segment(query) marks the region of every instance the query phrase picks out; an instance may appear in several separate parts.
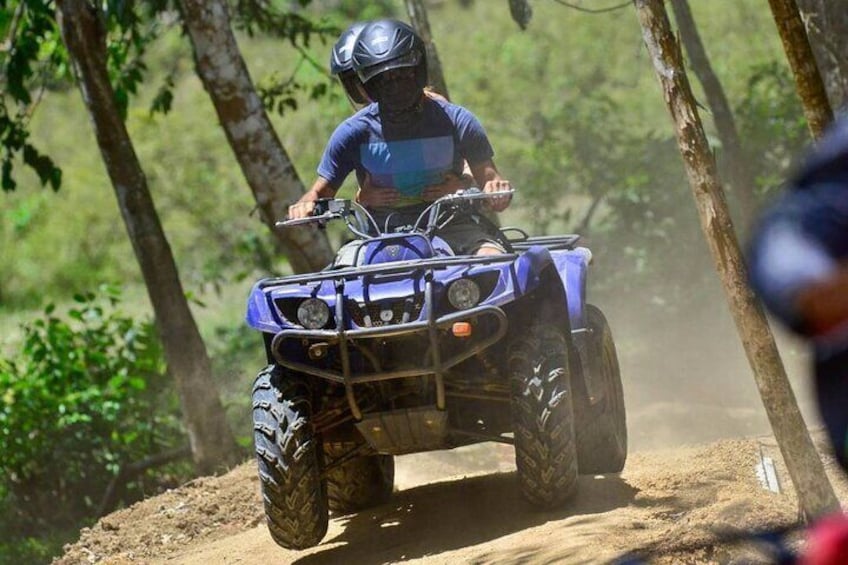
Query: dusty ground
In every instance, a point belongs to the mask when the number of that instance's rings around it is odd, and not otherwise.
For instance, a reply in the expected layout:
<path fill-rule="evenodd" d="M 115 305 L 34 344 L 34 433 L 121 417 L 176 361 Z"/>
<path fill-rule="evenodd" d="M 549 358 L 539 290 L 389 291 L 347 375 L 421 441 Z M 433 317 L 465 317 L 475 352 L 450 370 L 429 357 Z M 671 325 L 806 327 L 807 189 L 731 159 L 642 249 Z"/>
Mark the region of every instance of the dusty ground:
<path fill-rule="evenodd" d="M 401 457 L 398 462 L 398 489 L 391 503 L 362 513 L 333 518 L 323 544 L 307 551 L 288 551 L 276 546 L 266 531 L 254 465 L 251 461 L 220 477 L 199 479 L 182 487 L 105 517 L 69 548 L 59 563 L 247 564 L 272 562 L 301 564 L 422 562 L 427 563 L 605 563 L 630 550 L 648 549 L 657 563 L 760 562 L 761 554 L 751 547 L 715 544 L 716 533 L 772 528 L 796 523 L 797 506 L 785 473 L 780 467 L 783 491 L 778 495 L 762 488 L 754 470 L 760 452 L 778 458 L 773 441 L 764 437 L 632 454 L 622 475 L 581 477 L 578 497 L 565 509 L 552 513 L 537 513 L 526 508 L 515 491 L 515 479 L 509 446 L 486 445 L 449 452 Z M 843 501 L 848 501 L 848 484 L 836 482 Z"/>
<path fill-rule="evenodd" d="M 68 549 L 58 563 L 133 563 L 210 565 L 268 563 L 326 564 L 441 563 L 606 563 L 631 550 L 647 550 L 657 563 L 762 563 L 764 558 L 753 546 L 716 544 L 716 535 L 733 531 L 768 529 L 797 523 L 797 503 L 773 440 L 768 435 L 768 423 L 730 319 L 710 328 L 701 323 L 684 327 L 637 323 L 613 309 L 610 313 L 612 328 L 620 328 L 619 353 L 623 374 L 631 454 L 621 476 L 581 477 L 578 497 L 560 512 L 540 513 L 529 510 L 517 496 L 511 446 L 486 444 L 452 451 L 400 457 L 397 466 L 397 491 L 391 503 L 356 515 L 334 517 L 322 545 L 297 553 L 277 547 L 266 531 L 254 461 L 250 461 L 221 477 L 198 479 L 182 487 L 105 517 Z M 811 425 L 818 423 L 809 401 L 805 360 L 791 341 L 782 348 L 802 406 Z M 783 492 L 777 494 L 762 488 L 754 469 L 762 453 L 776 459 Z M 848 484 L 827 464 L 843 503 L 848 505 Z"/>

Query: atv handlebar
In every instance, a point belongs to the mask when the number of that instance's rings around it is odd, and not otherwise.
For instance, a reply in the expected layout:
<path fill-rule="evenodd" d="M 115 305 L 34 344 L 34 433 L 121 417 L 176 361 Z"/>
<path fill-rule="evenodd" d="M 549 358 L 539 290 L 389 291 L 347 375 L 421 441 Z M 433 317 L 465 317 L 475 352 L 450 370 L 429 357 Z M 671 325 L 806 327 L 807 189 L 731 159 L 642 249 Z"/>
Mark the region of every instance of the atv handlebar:
<path fill-rule="evenodd" d="M 325 224 L 329 221 L 335 219 L 342 219 L 351 213 L 350 200 L 340 199 L 317 199 L 315 203 L 312 215 L 303 218 L 287 219 L 275 222 L 275 227 L 291 227 L 313 223 Z"/>
<path fill-rule="evenodd" d="M 320 199 L 315 201 L 313 215 L 303 218 L 287 219 L 275 222 L 275 227 L 292 227 L 316 223 L 322 226 L 331 220 L 343 219 L 354 234 L 360 237 L 366 238 L 370 236 L 354 226 L 352 222 L 357 212 L 361 211 L 379 235 L 381 230 L 369 212 L 363 207 L 346 199 Z M 437 221 L 444 207 L 448 207 L 457 210 L 465 203 L 513 195 L 514 190 L 484 192 L 474 186 L 441 197 L 430 204 L 420 214 L 413 226 L 413 231 L 422 230 L 422 221 L 427 220 L 424 230 L 429 233 L 438 228 Z"/>
<path fill-rule="evenodd" d="M 275 227 L 293 227 L 306 224 L 317 223 L 324 223 L 330 220 L 338 218 L 338 215 L 326 214 L 315 216 L 311 216 L 303 218 L 293 219 L 288 219 L 275 222 Z"/>
<path fill-rule="evenodd" d="M 450 208 L 452 212 L 457 212 L 465 206 L 474 206 L 475 201 L 490 199 L 507 196 L 511 197 L 514 192 L 513 189 L 502 191 L 484 192 L 475 186 L 440 197 L 423 210 L 413 226 L 413 231 L 420 230 L 423 220 L 427 220 L 424 230 L 426 234 L 432 235 L 434 231 L 448 223 L 453 218 L 452 214 L 440 226 L 439 221 L 444 206 Z"/>
<path fill-rule="evenodd" d="M 443 196 L 436 200 L 433 204 L 445 202 L 449 202 L 459 200 L 481 200 L 505 196 L 510 196 L 514 193 L 513 189 L 501 191 L 489 192 L 484 192 L 475 187 L 470 187 L 470 188 L 462 190 Z"/>

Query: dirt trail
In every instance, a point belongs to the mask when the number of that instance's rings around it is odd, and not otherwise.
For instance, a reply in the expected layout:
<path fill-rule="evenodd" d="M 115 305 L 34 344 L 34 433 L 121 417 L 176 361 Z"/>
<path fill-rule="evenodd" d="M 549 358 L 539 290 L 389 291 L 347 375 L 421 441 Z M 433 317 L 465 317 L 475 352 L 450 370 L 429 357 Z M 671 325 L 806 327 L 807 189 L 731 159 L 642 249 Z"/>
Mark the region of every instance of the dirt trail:
<path fill-rule="evenodd" d="M 80 541 L 68 547 L 59 564 L 95 563 L 220 564 L 289 563 L 304 565 L 411 563 L 605 563 L 629 550 L 650 549 L 656 563 L 723 563 L 740 558 L 746 563 L 762 562 L 753 547 L 716 545 L 715 531 L 768 529 L 797 522 L 797 503 L 773 440 L 766 436 L 768 424 L 730 319 L 709 328 L 700 323 L 698 332 L 657 324 L 646 327 L 659 335 L 627 335 L 627 328 L 644 333 L 645 324 L 629 323 L 626 314 L 610 310 L 611 325 L 623 329 L 620 349 L 631 452 L 622 475 L 581 477 L 578 496 L 563 510 L 551 513 L 532 512 L 518 497 L 511 446 L 485 444 L 444 452 L 404 456 L 397 459 L 397 491 L 389 504 L 357 514 L 333 518 L 323 544 L 302 552 L 287 551 L 273 544 L 265 526 L 255 462 L 249 461 L 223 476 L 201 479 L 108 516 L 82 535 Z M 763 489 L 754 472 L 761 453 L 775 459 L 784 492 L 777 494 Z M 817 421 L 806 394 L 805 368 L 795 386 L 810 423 Z M 848 503 L 848 487 L 829 460 L 827 465 L 843 504 Z M 804 368 L 804 357 L 794 353 L 788 360 Z M 663 355 L 657 355 L 657 344 L 665 344 Z"/>
<path fill-rule="evenodd" d="M 653 562 L 682 563 L 725 562 L 733 557 L 754 560 L 758 554 L 750 547 L 719 547 L 713 542 L 715 530 L 771 528 L 796 522 L 796 504 L 772 440 L 766 439 L 725 440 L 707 445 L 644 452 L 631 455 L 623 474 L 580 478 L 579 495 L 563 510 L 551 513 L 532 512 L 518 497 L 509 446 L 485 445 L 446 452 L 401 457 L 398 462 L 398 490 L 390 503 L 366 512 L 334 518 L 322 545 L 301 552 L 283 550 L 272 542 L 265 527 L 254 463 L 245 463 L 222 477 L 201 479 L 106 517 L 70 546 L 59 563 L 117 563 L 242 564 L 276 562 L 309 565 L 340 563 L 372 564 L 397 562 L 450 563 L 604 563 L 629 550 L 650 548 L 656 557 Z M 776 494 L 762 488 L 753 470 L 761 452 L 777 459 L 784 492 Z M 848 486 L 841 480 L 836 483 L 843 501 L 848 501 Z"/>

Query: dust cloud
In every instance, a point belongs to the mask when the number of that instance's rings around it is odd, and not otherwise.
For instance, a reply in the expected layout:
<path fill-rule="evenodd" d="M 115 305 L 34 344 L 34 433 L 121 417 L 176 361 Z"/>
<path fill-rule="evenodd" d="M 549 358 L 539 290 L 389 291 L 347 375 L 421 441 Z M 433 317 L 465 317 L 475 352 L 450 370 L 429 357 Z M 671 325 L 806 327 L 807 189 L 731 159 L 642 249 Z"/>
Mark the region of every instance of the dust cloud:
<path fill-rule="evenodd" d="M 727 304 L 716 283 L 697 303 L 675 313 L 648 312 L 619 303 L 605 309 L 617 345 L 627 408 L 629 440 L 631 451 L 704 443 L 721 439 L 758 436 L 770 433 L 770 427 L 753 375 Z M 807 346 L 772 322 L 772 327 L 787 373 L 808 425 L 816 428 L 819 423 L 811 398 Z"/>

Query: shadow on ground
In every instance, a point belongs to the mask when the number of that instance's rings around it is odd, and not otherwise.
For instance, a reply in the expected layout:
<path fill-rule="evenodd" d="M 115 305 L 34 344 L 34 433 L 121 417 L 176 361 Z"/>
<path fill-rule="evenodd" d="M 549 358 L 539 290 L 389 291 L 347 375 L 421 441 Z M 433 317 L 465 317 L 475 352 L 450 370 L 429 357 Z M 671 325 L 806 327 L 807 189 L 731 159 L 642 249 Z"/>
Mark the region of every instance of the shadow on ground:
<path fill-rule="evenodd" d="M 343 563 L 375 564 L 413 559 L 487 542 L 546 522 L 580 516 L 598 514 L 631 504 L 638 491 L 616 475 L 584 476 L 579 479 L 578 494 L 563 510 L 552 512 L 532 511 L 519 495 L 515 473 L 501 473 L 425 485 L 396 493 L 391 502 L 375 509 L 340 518 L 343 530 L 340 535 L 324 541 L 318 551 L 294 561 L 300 565 L 313 565 Z"/>

